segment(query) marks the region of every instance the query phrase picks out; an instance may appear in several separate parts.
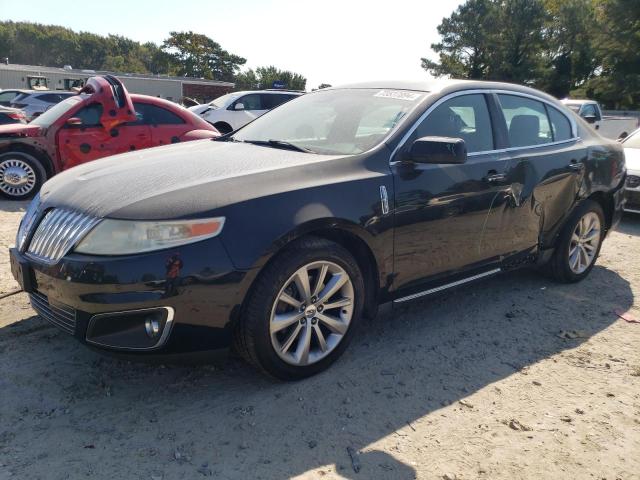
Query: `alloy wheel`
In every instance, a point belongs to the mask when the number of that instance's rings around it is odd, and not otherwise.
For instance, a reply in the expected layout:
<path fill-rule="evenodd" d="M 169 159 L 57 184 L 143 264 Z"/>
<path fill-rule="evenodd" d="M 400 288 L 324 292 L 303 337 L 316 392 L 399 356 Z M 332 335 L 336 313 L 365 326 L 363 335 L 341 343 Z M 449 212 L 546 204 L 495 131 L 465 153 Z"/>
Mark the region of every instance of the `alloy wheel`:
<path fill-rule="evenodd" d="M 0 162 L 0 190 L 7 195 L 17 197 L 29 194 L 34 188 L 36 184 L 36 174 L 33 168 L 26 162 L 18 158 L 4 160 Z"/>
<path fill-rule="evenodd" d="M 269 326 L 272 346 L 279 357 L 288 364 L 299 366 L 309 365 L 320 361 L 332 352 L 342 340 L 347 332 L 352 319 L 354 308 L 354 287 L 351 279 L 345 270 L 337 264 L 327 261 L 316 261 L 303 266 L 299 269 L 287 280 L 277 296 L 272 309 Z"/>
<path fill-rule="evenodd" d="M 569 259 L 569 266 L 572 272 L 576 274 L 581 274 L 591 266 L 595 259 L 601 239 L 601 225 L 600 220 L 597 214 L 593 212 L 589 212 L 580 218 L 571 236 L 568 255 Z"/>

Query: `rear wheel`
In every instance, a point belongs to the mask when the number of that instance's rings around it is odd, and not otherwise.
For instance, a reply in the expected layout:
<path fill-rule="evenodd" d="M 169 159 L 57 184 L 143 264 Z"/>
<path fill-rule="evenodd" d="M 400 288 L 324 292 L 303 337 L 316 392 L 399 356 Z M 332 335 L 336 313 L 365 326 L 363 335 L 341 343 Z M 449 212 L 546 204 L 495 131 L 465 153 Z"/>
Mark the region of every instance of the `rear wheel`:
<path fill-rule="evenodd" d="M 602 208 L 597 202 L 590 200 L 585 200 L 573 213 L 559 236 L 557 246 L 549 265 L 550 272 L 556 280 L 567 283 L 577 282 L 585 278 L 592 269 L 599 254 L 604 236 L 604 214 Z"/>
<path fill-rule="evenodd" d="M 35 194 L 40 188 L 42 184 L 46 179 L 46 172 L 41 163 L 33 156 L 24 152 L 17 152 L 7 152 L 0 155 L 0 194 L 11 199 L 20 200 L 29 198 Z"/>
<path fill-rule="evenodd" d="M 321 239 L 308 238 L 290 247 L 273 260 L 257 280 L 247 301 L 237 334 L 236 342 L 241 353 L 252 363 L 266 372 L 280 379 L 289 380 L 301 379 L 324 370 L 338 358 L 346 347 L 360 318 L 364 299 L 364 283 L 358 265 L 348 251 L 336 243 Z"/>

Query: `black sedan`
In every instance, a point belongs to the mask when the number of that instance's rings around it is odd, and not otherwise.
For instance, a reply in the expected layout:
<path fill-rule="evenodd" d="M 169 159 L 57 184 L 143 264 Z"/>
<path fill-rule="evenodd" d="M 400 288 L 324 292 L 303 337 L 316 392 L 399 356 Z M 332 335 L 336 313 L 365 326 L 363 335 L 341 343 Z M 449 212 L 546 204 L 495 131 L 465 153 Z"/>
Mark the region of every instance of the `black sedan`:
<path fill-rule="evenodd" d="M 39 314 L 90 346 L 133 356 L 164 356 L 225 349 L 233 345 L 255 366 L 281 379 L 298 379 L 326 369 L 344 351 L 363 317 L 374 317 L 379 303 L 411 301 L 527 264 L 543 267 L 559 282 L 579 282 L 591 272 L 606 233 L 620 220 L 626 167 L 621 146 L 600 137 L 554 98 L 529 88 L 507 84 L 449 80 L 420 83 L 371 83 L 315 91 L 278 107 L 238 131 L 214 141 L 191 142 L 120 155 L 74 168 L 49 180 L 27 210 L 11 253 L 12 270 Z"/>

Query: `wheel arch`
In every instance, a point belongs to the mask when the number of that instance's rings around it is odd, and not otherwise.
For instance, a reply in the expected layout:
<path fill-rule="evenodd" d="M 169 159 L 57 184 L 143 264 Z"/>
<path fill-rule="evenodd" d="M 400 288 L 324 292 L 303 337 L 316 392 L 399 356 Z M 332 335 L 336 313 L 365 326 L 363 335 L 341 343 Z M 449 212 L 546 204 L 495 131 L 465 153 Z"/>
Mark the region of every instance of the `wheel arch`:
<path fill-rule="evenodd" d="M 274 241 L 268 250 L 257 263 L 255 268 L 250 271 L 245 279 L 247 283 L 246 288 L 241 289 L 244 294 L 240 301 L 242 305 L 251 293 L 254 284 L 266 267 L 275 261 L 279 255 L 296 242 L 308 237 L 316 237 L 335 242 L 347 250 L 355 259 L 362 273 L 365 283 L 365 297 L 364 316 L 371 319 L 376 316 L 380 290 L 380 265 L 373 244 L 372 235 L 360 226 L 349 221 L 332 218 L 310 220 Z"/>
<path fill-rule="evenodd" d="M 613 218 L 615 207 L 615 203 L 614 199 L 613 194 L 608 192 L 602 191 L 596 191 L 589 196 L 584 200 L 591 200 L 599 203 L 604 213 L 605 217 L 605 224 L 607 232 L 610 229 L 613 222 Z"/>
<path fill-rule="evenodd" d="M 47 175 L 47 179 L 52 177 L 55 173 L 54 165 L 48 154 L 42 150 L 30 145 L 19 143 L 7 143 L 7 144 L 0 146 L 0 154 L 11 152 L 20 152 L 31 155 L 39 161 L 44 168 Z"/>

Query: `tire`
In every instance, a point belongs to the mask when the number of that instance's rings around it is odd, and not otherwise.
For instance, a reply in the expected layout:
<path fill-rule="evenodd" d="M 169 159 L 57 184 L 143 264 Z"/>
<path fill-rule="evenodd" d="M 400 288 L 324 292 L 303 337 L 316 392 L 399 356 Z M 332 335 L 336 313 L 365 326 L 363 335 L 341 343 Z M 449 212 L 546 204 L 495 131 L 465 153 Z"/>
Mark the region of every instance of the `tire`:
<path fill-rule="evenodd" d="M 11 151 L 0 154 L 0 194 L 7 198 L 15 200 L 23 200 L 31 197 L 39 191 L 47 176 L 44 168 L 40 161 L 33 156 L 27 153 L 18 151 Z"/>
<path fill-rule="evenodd" d="M 212 125 L 219 131 L 221 135 L 224 135 L 232 132 L 234 130 L 233 129 L 230 125 L 225 122 L 218 122 Z"/>
<path fill-rule="evenodd" d="M 309 236 L 288 247 L 272 260 L 256 280 L 245 302 L 235 334 L 235 349 L 249 362 L 267 374 L 282 380 L 296 380 L 308 377 L 324 370 L 337 360 L 348 345 L 361 318 L 364 300 L 364 280 L 355 260 L 345 248 L 331 241 Z M 298 276 L 303 270 L 307 272 L 309 296 L 303 301 L 299 285 L 305 286 Z M 332 295 L 330 286 L 339 284 L 347 276 L 346 283 Z M 317 279 L 324 272 L 323 282 L 318 284 Z M 289 326 L 282 327 L 292 320 Z"/>
<path fill-rule="evenodd" d="M 564 283 L 573 283 L 581 281 L 590 273 L 598 257 L 604 236 L 605 223 L 603 210 L 599 203 L 591 200 L 586 200 L 577 207 L 568 219 L 559 236 L 554 253 L 548 265 L 548 271 L 555 280 Z M 584 233 L 584 237 L 580 235 L 579 222 L 584 219 L 586 225 L 591 221 L 595 222 L 597 217 L 597 223 L 593 228 L 584 226 L 582 230 L 592 229 Z M 576 238 L 581 238 L 583 247 L 576 246 Z M 594 243 L 584 242 L 586 237 L 594 237 Z M 571 256 L 569 251 L 574 252 Z"/>

